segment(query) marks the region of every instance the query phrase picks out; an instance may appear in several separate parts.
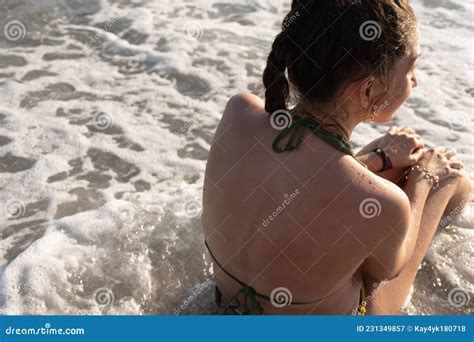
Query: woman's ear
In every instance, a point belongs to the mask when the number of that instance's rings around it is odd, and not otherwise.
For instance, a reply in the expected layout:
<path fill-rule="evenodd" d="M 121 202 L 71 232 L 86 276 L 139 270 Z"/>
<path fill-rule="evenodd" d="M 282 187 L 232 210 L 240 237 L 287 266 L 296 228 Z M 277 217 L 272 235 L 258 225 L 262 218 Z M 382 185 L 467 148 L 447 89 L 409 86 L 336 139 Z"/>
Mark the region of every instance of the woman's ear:
<path fill-rule="evenodd" d="M 358 95 L 359 99 L 359 103 L 363 109 L 368 110 L 374 96 L 374 86 L 376 79 L 374 76 L 369 76 L 367 77 L 361 81 Z"/>

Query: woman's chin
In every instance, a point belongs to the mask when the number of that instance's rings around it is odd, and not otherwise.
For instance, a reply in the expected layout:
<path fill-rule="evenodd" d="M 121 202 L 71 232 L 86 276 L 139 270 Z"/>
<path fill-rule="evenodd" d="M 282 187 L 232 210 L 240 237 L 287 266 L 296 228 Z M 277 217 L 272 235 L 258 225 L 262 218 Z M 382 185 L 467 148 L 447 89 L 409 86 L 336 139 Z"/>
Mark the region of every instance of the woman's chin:
<path fill-rule="evenodd" d="M 381 115 L 377 117 L 374 121 L 378 123 L 386 123 L 392 121 L 395 117 L 395 113 L 388 115 Z"/>

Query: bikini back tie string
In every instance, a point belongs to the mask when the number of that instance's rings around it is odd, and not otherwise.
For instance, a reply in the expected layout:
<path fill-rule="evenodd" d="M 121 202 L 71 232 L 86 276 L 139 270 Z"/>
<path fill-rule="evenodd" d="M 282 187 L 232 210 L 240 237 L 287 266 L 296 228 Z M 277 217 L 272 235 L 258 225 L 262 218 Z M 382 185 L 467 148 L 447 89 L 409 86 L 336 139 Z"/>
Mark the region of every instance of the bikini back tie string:
<path fill-rule="evenodd" d="M 328 131 L 317 121 L 311 117 L 301 117 L 297 115 L 293 115 L 293 123 L 281 131 L 274 140 L 272 146 L 274 152 L 279 153 L 290 152 L 296 150 L 303 142 L 306 131 L 309 130 L 328 144 L 337 150 L 343 153 L 351 156 L 366 169 L 366 166 L 355 157 L 355 153 L 350 142 L 345 139 L 342 135 Z M 281 147 L 278 145 L 289 136 L 289 137 L 286 143 Z"/>

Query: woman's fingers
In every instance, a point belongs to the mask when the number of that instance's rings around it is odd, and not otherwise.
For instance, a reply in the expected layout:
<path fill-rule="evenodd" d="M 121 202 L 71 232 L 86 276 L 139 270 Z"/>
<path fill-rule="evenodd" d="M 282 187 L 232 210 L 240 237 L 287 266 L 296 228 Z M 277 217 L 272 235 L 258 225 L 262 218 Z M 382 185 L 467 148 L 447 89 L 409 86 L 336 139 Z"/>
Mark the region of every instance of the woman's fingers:
<path fill-rule="evenodd" d="M 450 163 L 450 167 L 457 170 L 462 170 L 464 168 L 464 164 L 462 162 L 458 161 L 451 161 Z"/>
<path fill-rule="evenodd" d="M 423 141 L 413 136 L 409 136 L 411 137 L 406 137 L 402 140 L 401 141 L 400 145 L 405 147 L 408 151 L 412 153 L 420 149 L 424 148 L 425 145 Z"/>
<path fill-rule="evenodd" d="M 457 154 L 456 150 L 440 146 L 442 147 L 436 147 L 436 151 L 441 154 L 448 159 L 454 158 L 453 157 Z"/>
<path fill-rule="evenodd" d="M 452 149 L 447 149 L 445 153 L 444 153 L 447 158 L 450 159 L 455 156 L 456 156 L 456 151 Z"/>
<path fill-rule="evenodd" d="M 401 129 L 400 132 L 403 132 L 409 134 L 416 134 L 416 131 L 414 129 L 407 127 L 405 127 Z"/>
<path fill-rule="evenodd" d="M 419 138 L 415 138 L 415 142 L 416 148 L 417 149 L 423 148 L 425 146 L 424 142 L 420 139 Z"/>
<path fill-rule="evenodd" d="M 423 149 L 419 149 L 412 153 L 412 155 L 410 157 L 410 161 L 413 163 L 417 163 L 423 156 L 425 151 Z"/>
<path fill-rule="evenodd" d="M 452 177 L 462 177 L 463 175 L 463 174 L 460 170 L 454 169 L 452 169 L 450 174 L 451 174 Z"/>
<path fill-rule="evenodd" d="M 395 126 L 391 126 L 388 131 L 389 134 L 394 134 L 398 132 L 399 132 L 400 129 L 399 128 Z"/>

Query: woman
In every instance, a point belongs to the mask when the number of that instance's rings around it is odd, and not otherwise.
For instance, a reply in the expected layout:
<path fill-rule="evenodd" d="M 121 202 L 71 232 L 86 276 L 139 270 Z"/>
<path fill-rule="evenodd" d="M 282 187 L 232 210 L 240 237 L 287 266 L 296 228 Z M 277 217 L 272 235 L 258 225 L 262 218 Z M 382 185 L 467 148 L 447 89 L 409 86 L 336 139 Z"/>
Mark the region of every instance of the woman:
<path fill-rule="evenodd" d="M 388 122 L 417 85 L 414 65 L 420 56 L 419 37 L 415 15 L 406 0 L 327 0 L 311 1 L 295 0 L 272 47 L 264 74 L 265 102 L 250 94 L 237 95 L 229 101 L 215 135 L 208 162 L 204 187 L 202 221 L 207 245 L 214 262 L 217 302 L 239 314 L 398 314 L 405 301 L 443 213 L 464 204 L 465 195 L 471 192 L 471 181 L 461 173 L 462 163 L 454 159 L 455 152 L 444 148 L 428 149 L 413 129 L 391 128 L 385 136 L 373 142 L 354 155 L 349 142 L 352 132 L 357 125 L 368 120 L 379 122 Z"/>

